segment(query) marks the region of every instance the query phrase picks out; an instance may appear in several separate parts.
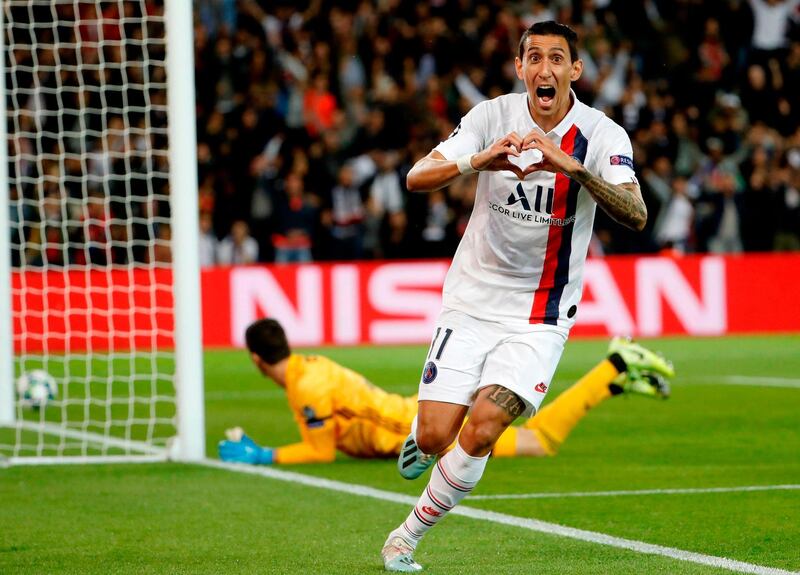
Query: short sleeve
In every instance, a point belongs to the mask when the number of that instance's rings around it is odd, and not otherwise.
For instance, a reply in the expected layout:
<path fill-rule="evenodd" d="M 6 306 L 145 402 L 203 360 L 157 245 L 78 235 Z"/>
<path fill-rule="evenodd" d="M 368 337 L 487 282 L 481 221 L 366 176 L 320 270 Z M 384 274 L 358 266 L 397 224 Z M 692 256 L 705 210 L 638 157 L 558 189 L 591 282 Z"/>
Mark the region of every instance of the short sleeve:
<path fill-rule="evenodd" d="M 479 152 L 484 149 L 486 102 L 477 105 L 468 112 L 446 140 L 437 145 L 434 149 L 440 153 L 448 160 L 454 160 L 461 156 Z"/>
<path fill-rule="evenodd" d="M 318 385 L 307 373 L 294 386 L 290 393 L 286 389 L 289 403 L 301 428 L 311 430 L 323 426 L 326 420 L 332 418 L 333 406 L 331 394 L 326 392 L 324 386 Z"/>
<path fill-rule="evenodd" d="M 599 177 L 612 184 L 637 183 L 634 167 L 632 146 L 627 132 L 620 126 L 612 121 L 608 120 L 605 126 L 601 127 L 597 135 L 599 146 L 596 153 Z"/>

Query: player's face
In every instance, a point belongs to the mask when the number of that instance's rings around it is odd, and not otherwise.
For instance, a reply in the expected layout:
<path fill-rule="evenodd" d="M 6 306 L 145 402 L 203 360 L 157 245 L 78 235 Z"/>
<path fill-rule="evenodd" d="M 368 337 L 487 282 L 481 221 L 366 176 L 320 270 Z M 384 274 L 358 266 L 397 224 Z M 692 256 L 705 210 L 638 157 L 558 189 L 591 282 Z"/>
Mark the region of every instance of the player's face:
<path fill-rule="evenodd" d="M 537 124 L 541 124 L 541 120 L 554 119 L 559 122 L 570 108 L 570 85 L 580 77 L 582 70 L 582 60 L 571 61 L 567 40 L 561 36 L 539 35 L 531 35 L 526 40 L 522 60 L 518 56 L 515 61 L 517 75 L 526 85 L 531 111 Z"/>

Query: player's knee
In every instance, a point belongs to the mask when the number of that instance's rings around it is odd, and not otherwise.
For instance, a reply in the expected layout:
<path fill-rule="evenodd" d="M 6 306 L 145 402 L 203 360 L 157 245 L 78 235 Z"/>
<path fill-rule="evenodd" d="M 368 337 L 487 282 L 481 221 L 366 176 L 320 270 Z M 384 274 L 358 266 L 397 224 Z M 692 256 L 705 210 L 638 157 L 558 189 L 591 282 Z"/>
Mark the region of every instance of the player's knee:
<path fill-rule="evenodd" d="M 460 438 L 460 442 L 463 448 L 469 453 L 484 452 L 492 448 L 504 429 L 488 422 L 483 424 L 466 425 L 462 432 Z"/>
<path fill-rule="evenodd" d="M 423 453 L 430 454 L 434 454 L 439 453 L 447 449 L 454 439 L 449 430 L 439 427 L 418 425 L 416 433 L 416 440 L 417 446 Z"/>

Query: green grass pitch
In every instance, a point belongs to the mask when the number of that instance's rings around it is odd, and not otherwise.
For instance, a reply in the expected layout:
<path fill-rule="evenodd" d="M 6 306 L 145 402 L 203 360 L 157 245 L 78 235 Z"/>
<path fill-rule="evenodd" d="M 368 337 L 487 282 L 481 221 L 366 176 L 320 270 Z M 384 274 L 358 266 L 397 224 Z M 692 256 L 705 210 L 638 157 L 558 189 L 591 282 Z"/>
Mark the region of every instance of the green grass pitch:
<path fill-rule="evenodd" d="M 339 574 L 381 573 L 379 550 L 386 534 L 408 514 L 409 506 L 200 466 L 145 464 L 137 465 L 14 467 L 0 470 L 0 574 L 212 573 Z M 587 415 L 555 458 L 491 460 L 476 495 L 800 484 L 800 336 L 736 338 L 673 338 L 645 342 L 674 360 L 678 373 L 669 402 L 623 397 L 611 399 Z M 785 570 L 800 570 L 800 490 L 767 491 L 465 501 L 470 506 Z M 709 574 L 729 571 L 452 515 L 426 537 L 415 556 L 430 574 Z M 243 351 L 213 351 L 206 354 L 207 449 L 212 457 L 225 428 L 240 424 L 262 444 L 279 445 L 299 438 L 281 390 L 257 375 Z M 414 393 L 426 349 L 410 347 L 322 349 L 323 353 L 359 371 L 380 386 L 404 394 Z M 393 461 L 359 461 L 340 456 L 335 464 L 284 467 L 302 473 L 416 496 L 425 481 L 406 482 L 397 475 Z M 600 340 L 570 340 L 550 394 L 550 400 L 602 357 L 606 343 Z"/>

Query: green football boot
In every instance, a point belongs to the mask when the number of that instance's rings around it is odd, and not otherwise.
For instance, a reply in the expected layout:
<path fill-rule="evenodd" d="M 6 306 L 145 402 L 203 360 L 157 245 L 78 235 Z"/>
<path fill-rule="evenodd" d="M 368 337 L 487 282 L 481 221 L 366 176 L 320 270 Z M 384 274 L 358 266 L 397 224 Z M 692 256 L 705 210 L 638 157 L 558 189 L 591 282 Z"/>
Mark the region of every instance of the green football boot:
<path fill-rule="evenodd" d="M 633 342 L 630 338 L 616 337 L 611 340 L 608 350 L 608 358 L 617 368 L 621 372 L 627 372 L 632 375 L 647 373 L 656 374 L 668 379 L 676 376 L 672 364 L 661 355 L 651 351 L 643 346 Z"/>
<path fill-rule="evenodd" d="M 633 371 L 631 372 L 624 372 L 615 378 L 612 385 L 612 394 L 616 389 L 617 393 L 640 395 L 653 398 L 666 399 L 670 397 L 671 390 L 669 382 L 665 377 L 660 374 L 653 372 L 643 372 Z"/>

